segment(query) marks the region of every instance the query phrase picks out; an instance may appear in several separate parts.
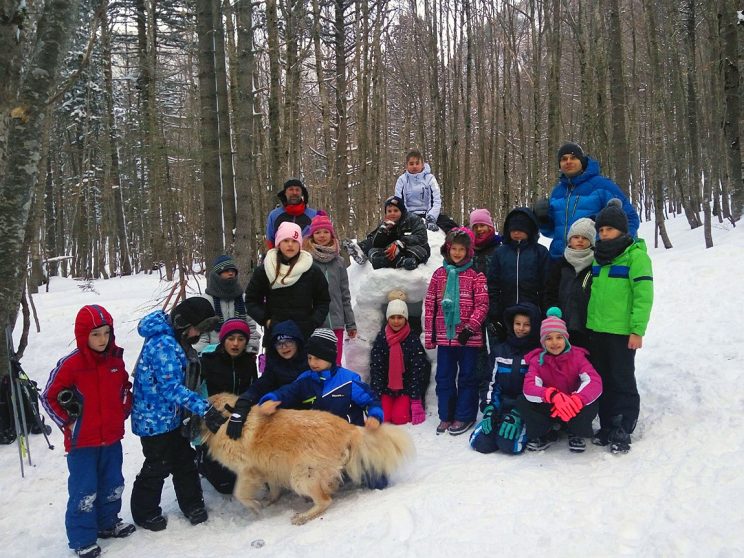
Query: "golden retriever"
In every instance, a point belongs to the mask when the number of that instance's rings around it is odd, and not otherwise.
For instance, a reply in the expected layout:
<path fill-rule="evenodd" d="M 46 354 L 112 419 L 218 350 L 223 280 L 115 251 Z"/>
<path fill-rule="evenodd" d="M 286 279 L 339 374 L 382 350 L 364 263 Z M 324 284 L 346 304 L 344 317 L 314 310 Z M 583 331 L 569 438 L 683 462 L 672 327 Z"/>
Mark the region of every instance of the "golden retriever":
<path fill-rule="evenodd" d="M 385 423 L 375 430 L 349 424 L 346 420 L 324 411 L 278 409 L 272 414 L 263 414 L 262 410 L 272 412 L 280 402 L 268 401 L 261 408 L 253 407 L 246 420 L 241 439 L 233 440 L 227 436 L 225 424 L 213 435 L 206 427 L 202 427 L 202 440 L 207 444 L 211 456 L 237 475 L 234 495 L 242 503 L 258 513 L 262 505 L 256 496 L 267 484 L 269 489 L 266 506 L 278 500 L 282 488 L 288 488 L 300 495 L 311 498 L 314 504 L 308 511 L 293 515 L 292 523 L 300 525 L 321 515 L 331 503 L 332 495 L 342 482 L 344 474 L 358 486 L 365 476 L 391 475 L 414 452 L 412 440 L 404 429 Z M 238 396 L 223 392 L 208 399 L 226 414 L 225 404 L 234 405 Z"/>

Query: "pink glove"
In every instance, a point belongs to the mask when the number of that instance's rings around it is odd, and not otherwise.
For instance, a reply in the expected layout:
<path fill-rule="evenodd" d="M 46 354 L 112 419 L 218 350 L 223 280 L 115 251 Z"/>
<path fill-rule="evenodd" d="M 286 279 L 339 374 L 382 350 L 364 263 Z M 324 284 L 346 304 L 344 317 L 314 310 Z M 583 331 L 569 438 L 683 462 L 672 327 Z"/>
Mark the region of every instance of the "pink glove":
<path fill-rule="evenodd" d="M 551 415 L 552 419 L 558 417 L 566 423 L 575 417 L 576 413 L 573 409 L 573 402 L 570 397 L 558 391 L 553 398 L 553 407 Z"/>
<path fill-rule="evenodd" d="M 578 415 L 582 408 L 583 408 L 584 404 L 580 397 L 577 393 L 575 393 L 568 397 L 569 404 L 573 412 Z"/>
<path fill-rule="evenodd" d="M 421 400 L 411 400 L 411 421 L 413 425 L 417 425 L 423 423 L 426 418 L 426 414 L 423 408 Z"/>
<path fill-rule="evenodd" d="M 543 395 L 543 400 L 547 403 L 553 403 L 553 398 L 557 395 L 555 394 L 561 393 L 554 387 L 547 387 L 549 388 L 545 388 Z"/>

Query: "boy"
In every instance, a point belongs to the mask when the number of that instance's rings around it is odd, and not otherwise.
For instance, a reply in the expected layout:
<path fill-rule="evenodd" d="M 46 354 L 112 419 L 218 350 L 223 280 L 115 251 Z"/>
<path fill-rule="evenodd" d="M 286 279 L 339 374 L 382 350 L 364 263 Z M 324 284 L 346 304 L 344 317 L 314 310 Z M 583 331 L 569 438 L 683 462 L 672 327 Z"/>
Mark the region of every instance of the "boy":
<path fill-rule="evenodd" d="M 485 392 L 481 394 L 481 408 L 483 412 L 483 419 L 470 437 L 470 446 L 481 453 L 491 453 L 498 450 L 508 453 L 522 453 L 526 442 L 526 436 L 519 413 L 515 407 L 517 398 L 522 394 L 524 378 L 528 368 L 524 356 L 539 345 L 539 330 L 535 324 L 540 324 L 540 311 L 534 304 L 526 302 L 509 308 L 505 311 L 504 320 L 508 333 L 505 341 L 494 346 L 490 356 L 491 368 L 492 372 Z"/>
<path fill-rule="evenodd" d="M 140 437 L 145 461 L 134 483 L 131 498 L 132 517 L 137 525 L 152 531 L 161 531 L 168 525 L 160 506 L 161 494 L 165 479 L 171 474 L 180 509 L 194 526 L 208 519 L 195 460 L 195 453 L 188 438 L 181 433 L 183 406 L 197 416 L 203 416 L 207 427 L 214 433 L 224 421 L 222 414 L 197 394 L 186 387 L 185 380 L 188 367 L 198 367 L 198 359 L 192 345 L 197 343 L 201 334 L 212 329 L 217 319 L 209 301 L 200 297 L 192 297 L 175 306 L 169 316 L 159 310 L 144 317 L 138 325 L 138 333 L 146 339 L 136 365 L 132 417 L 132 432 Z"/>
<path fill-rule="evenodd" d="M 590 331 L 592 360 L 604 382 L 604 392 L 599 404 L 600 429 L 591 442 L 602 447 L 609 444 L 612 453 L 626 453 L 630 450 L 631 434 L 635 428 L 639 414 L 640 400 L 636 384 L 634 359 L 636 350 L 642 348 L 642 342 L 648 323 L 653 302 L 653 278 L 651 262 L 642 239 L 634 239 L 629 233 L 628 220 L 620 201 L 612 199 L 597 216 L 595 225 L 600 238 L 596 243 L 592 285 L 587 314 L 587 327 Z"/>
<path fill-rule="evenodd" d="M 79 557 L 94 558 L 102 553 L 96 538 L 121 538 L 129 536 L 135 529 L 134 525 L 122 521 L 119 517 L 124 480 L 122 473 L 122 440 L 124 433 L 124 422 L 131 409 L 131 386 L 122 356 L 123 352 L 115 343 L 112 316 L 99 304 L 82 307 L 75 320 L 75 334 L 77 349 L 58 362 L 41 397 L 41 402 L 51 418 L 63 431 L 69 472 L 68 488 L 69 494 L 65 521 L 69 545 Z"/>
<path fill-rule="evenodd" d="M 543 312 L 543 296 L 550 265 L 548 250 L 542 245 L 538 243 L 539 233 L 537 221 L 533 212 L 527 208 L 514 208 L 506 217 L 503 229 L 504 243 L 496 249 L 489 262 L 487 275 L 489 298 L 489 318 L 493 328 L 491 333 L 501 341 L 506 338 L 506 330 L 501 322 L 506 308 L 524 302 L 529 302 L 535 305 Z"/>

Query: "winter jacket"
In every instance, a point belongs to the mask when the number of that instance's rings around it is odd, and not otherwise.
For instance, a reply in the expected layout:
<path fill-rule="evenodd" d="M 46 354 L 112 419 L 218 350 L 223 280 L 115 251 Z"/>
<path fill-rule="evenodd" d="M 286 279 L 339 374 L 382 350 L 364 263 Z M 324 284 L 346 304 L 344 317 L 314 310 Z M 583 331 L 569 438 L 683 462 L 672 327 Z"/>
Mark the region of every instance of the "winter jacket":
<path fill-rule="evenodd" d="M 409 213 L 428 217 L 431 220 L 436 221 L 441 211 L 441 193 L 436 179 L 431 172 L 430 165 L 426 163 L 422 172 L 413 175 L 407 171 L 398 178 L 396 182 L 394 195 L 402 198 Z"/>
<path fill-rule="evenodd" d="M 131 386 L 122 356 L 124 351 L 116 345 L 112 317 L 104 308 L 98 305 L 89 305 L 82 308 L 77 315 L 74 328 L 77 349 L 59 361 L 51 373 L 47 384 L 41 396 L 41 402 L 50 417 L 64 432 L 64 444 L 66 452 L 79 448 L 111 445 L 124 437 L 124 422 L 131 410 Z M 88 337 L 91 330 L 109 324 L 111 331 L 109 343 L 104 352 L 99 353 L 89 348 Z M 58 403 L 57 396 L 63 389 L 71 389 L 81 404 L 82 412 L 77 419 L 70 417 L 67 411 Z"/>
<path fill-rule="evenodd" d="M 257 378 L 256 356 L 245 352 L 233 358 L 221 345 L 216 351 L 203 354 L 200 359 L 201 363 L 201 378 L 205 381 L 208 395 L 213 395 L 218 393 L 227 392 L 235 394 L 242 394 Z"/>
<path fill-rule="evenodd" d="M 460 296 L 460 309 L 461 323 L 456 326 L 455 338 L 448 340 L 446 333 L 446 325 L 441 305 L 447 281 L 447 271 L 443 265 L 434 272 L 430 281 L 424 301 L 425 315 L 424 327 L 425 335 L 425 345 L 427 349 L 432 349 L 438 346 L 450 346 L 457 347 L 461 346 L 457 339 L 457 335 L 467 326 L 473 333 L 465 345 L 469 347 L 481 347 L 483 343 L 482 325 L 488 314 L 488 295 L 485 276 L 470 267 L 459 274 Z"/>
<path fill-rule="evenodd" d="M 588 308 L 587 328 L 597 332 L 625 335 L 634 334 L 641 336 L 645 335 L 653 303 L 653 276 L 651 260 L 647 254 L 645 240 L 637 239 L 627 249 L 609 264 L 601 266 L 595 261 L 592 267 L 593 280 Z"/>
<path fill-rule="evenodd" d="M 312 220 L 318 213 L 318 210 L 308 207 L 309 201 L 309 194 L 306 186 L 301 186 L 303 198 L 303 206 L 289 211 L 287 211 L 287 203 L 286 192 L 283 190 L 276 195 L 282 203 L 270 212 L 267 219 L 266 230 L 266 238 L 270 249 L 274 247 L 275 234 L 282 222 L 293 222 L 300 225 L 304 237 L 307 233 Z"/>
<path fill-rule="evenodd" d="M 590 265 L 577 273 L 572 264 L 563 257 L 552 265 L 549 277 L 546 285 L 545 304 L 546 309 L 555 306 L 560 308 L 569 333 L 586 333 L 587 312 L 592 286 L 592 266 Z"/>
<path fill-rule="evenodd" d="M 508 333 L 506 340 L 493 346 L 490 354 L 491 376 L 486 400 L 501 412 L 508 412 L 514 407 L 516 400 L 523 391 L 524 378 L 528 370 L 528 366 L 525 357 L 527 353 L 540 346 L 539 337 L 541 318 L 540 310 L 533 304 L 526 302 L 508 308 L 505 312 L 503 322 Z M 525 337 L 519 338 L 515 336 L 513 327 L 514 317 L 518 314 L 527 315 L 530 319 L 531 329 L 529 334 Z"/>
<path fill-rule="evenodd" d="M 250 316 L 246 316 L 245 321 L 247 322 L 251 332 L 246 349 L 247 353 L 258 353 L 260 348 L 260 343 L 261 335 L 258 330 L 257 324 Z M 197 353 L 201 353 L 208 345 L 212 345 L 219 344 L 219 325 L 216 329 L 202 334 L 198 343 L 193 346 Z M 236 317 L 235 300 L 225 299 L 219 299 L 222 316 L 222 323 L 228 319 Z M 211 303 L 213 308 L 215 308 L 215 297 L 206 294 L 202 296 Z"/>
<path fill-rule="evenodd" d="M 280 288 L 272 288 L 267 277 L 264 265 L 257 267 L 251 278 L 245 294 L 246 308 L 250 316 L 264 327 L 269 318 L 272 324 L 288 320 L 294 321 L 299 327 L 305 339 L 317 328 L 323 324 L 329 312 L 330 300 L 328 284 L 321 269 L 315 263 L 292 285 Z M 264 332 L 264 337 L 267 341 L 272 335 L 271 328 Z"/>
<path fill-rule="evenodd" d="M 431 364 L 417 335 L 411 333 L 401 343 L 404 363 L 403 388 L 401 392 L 395 393 L 388 388 L 388 380 L 390 348 L 386 338 L 385 327 L 377 335 L 372 348 L 370 358 L 370 380 L 371 388 L 378 397 L 384 394 L 389 395 L 407 395 L 413 400 L 421 400 L 431 375 Z"/>
<path fill-rule="evenodd" d="M 584 349 L 579 347 L 572 347 L 567 351 L 558 355 L 553 355 L 541 348 L 536 349 L 527 354 L 526 359 L 529 369 L 524 382 L 524 394 L 527 400 L 536 403 L 545 403 L 545 388 L 554 387 L 567 395 L 578 394 L 585 407 L 594 401 L 602 394 L 602 381 L 599 375 L 587 359 L 588 352 Z M 542 355 L 542 364 L 539 363 Z"/>
<path fill-rule="evenodd" d="M 200 416 L 204 415 L 209 404 L 196 393 L 185 386 L 185 376 L 189 361 L 185 351 L 176 338 L 169 317 L 162 311 L 156 311 L 147 315 L 139 322 L 138 332 L 145 340 L 135 368 L 134 377 L 132 420 L 132 432 L 139 436 L 151 436 L 169 432 L 179 427 L 181 422 L 181 408 L 185 407 L 190 411 Z"/>
<path fill-rule="evenodd" d="M 550 268 L 550 262 L 547 249 L 538 242 L 539 235 L 537 221 L 532 210 L 525 208 L 516 208 L 509 213 L 505 220 L 503 236 L 505 242 L 496 249 L 490 260 L 488 271 L 489 317 L 494 322 L 500 321 L 507 307 L 523 302 L 532 302 L 544 313 L 544 288 Z M 510 239 L 510 221 L 518 212 L 528 216 L 534 227 L 528 234 L 528 239 L 519 243 Z"/>
<path fill-rule="evenodd" d="M 474 246 L 473 268 L 477 271 L 487 275 L 488 267 L 488 263 L 492 255 L 501 243 L 502 239 L 500 235 L 495 234 L 488 242 L 481 246 Z"/>
<path fill-rule="evenodd" d="M 367 239 L 364 244 L 367 252 L 373 248 L 384 248 L 399 239 L 404 246 L 404 250 L 410 251 L 422 263 L 427 261 L 430 255 L 430 249 L 425 221 L 417 215 L 408 212 L 403 215 L 395 226 L 388 230 L 384 230 L 379 227 L 367 235 Z"/>
<path fill-rule="evenodd" d="M 315 264 L 319 267 L 327 281 L 330 299 L 330 307 L 328 315 L 322 327 L 333 329 L 344 329 L 349 330 L 356 329 L 354 314 L 352 309 L 348 275 L 344 262 L 339 256 L 328 262 L 320 262 L 316 260 Z"/>
<path fill-rule="evenodd" d="M 572 224 L 580 218 L 585 217 L 595 219 L 600 210 L 604 208 L 610 199 L 617 198 L 623 202 L 623 209 L 628 218 L 630 234 L 635 238 L 640 222 L 638 214 L 625 195 L 613 181 L 601 175 L 599 163 L 594 159 L 588 157 L 586 169 L 580 175 L 570 178 L 561 173 L 558 184 L 554 187 L 549 200 L 549 222 L 541 226 L 540 232 L 553 240 L 550 246 L 550 255 L 553 260 L 562 257 L 566 245 L 568 232 Z"/>
<path fill-rule="evenodd" d="M 368 385 L 363 382 L 358 374 L 345 368 L 334 365 L 331 369 L 319 372 L 308 370 L 304 372 L 293 382 L 267 394 L 260 399 L 260 404 L 268 400 L 281 401 L 283 407 L 292 408 L 303 402 L 309 403 L 311 409 L 326 411 L 345 419 L 352 424 L 362 426 L 364 422 L 364 409 L 369 416 L 383 422 L 383 414 L 380 403 Z"/>

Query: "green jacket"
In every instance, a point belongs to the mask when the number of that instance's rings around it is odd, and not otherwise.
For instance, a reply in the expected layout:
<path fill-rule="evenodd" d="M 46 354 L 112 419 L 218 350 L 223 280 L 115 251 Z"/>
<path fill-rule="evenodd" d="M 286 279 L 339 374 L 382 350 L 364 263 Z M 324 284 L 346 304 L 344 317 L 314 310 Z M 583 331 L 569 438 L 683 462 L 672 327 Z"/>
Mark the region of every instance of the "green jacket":
<path fill-rule="evenodd" d="M 645 335 L 653 302 L 653 275 L 651 261 L 647 253 L 644 239 L 638 239 L 609 264 L 601 266 L 595 260 L 592 266 L 593 279 L 587 317 L 587 327 L 593 331 L 623 335 L 635 334 L 641 336 Z"/>

